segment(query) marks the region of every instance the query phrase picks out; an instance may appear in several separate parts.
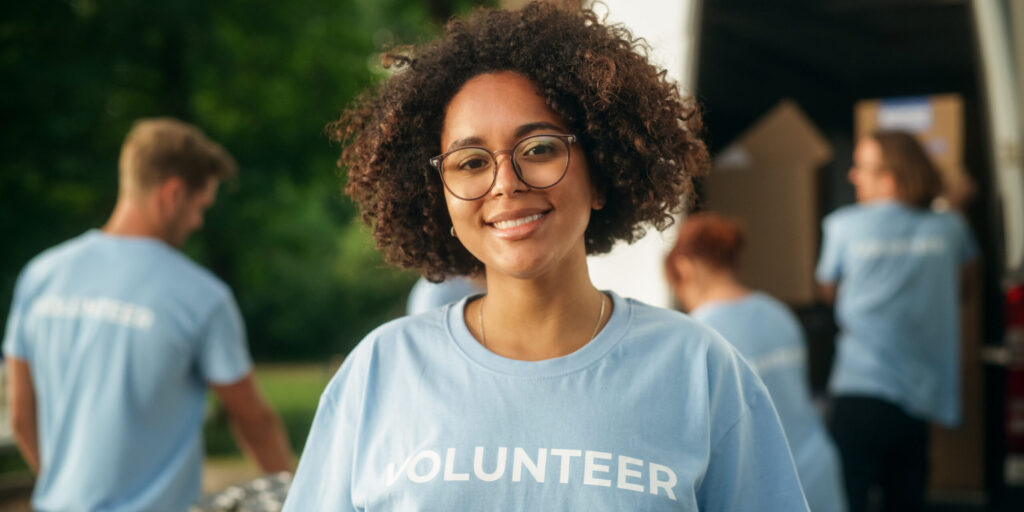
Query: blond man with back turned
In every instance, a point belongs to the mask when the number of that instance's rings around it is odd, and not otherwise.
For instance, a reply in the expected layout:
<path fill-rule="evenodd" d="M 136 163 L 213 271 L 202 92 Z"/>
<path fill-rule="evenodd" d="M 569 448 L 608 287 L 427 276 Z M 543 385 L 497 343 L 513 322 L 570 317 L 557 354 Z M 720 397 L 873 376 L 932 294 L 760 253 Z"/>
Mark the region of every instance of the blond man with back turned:
<path fill-rule="evenodd" d="M 229 287 L 178 251 L 190 234 L 202 226 L 205 210 L 213 204 L 219 183 L 237 173 L 233 157 L 194 126 L 169 118 L 138 120 L 122 145 L 118 201 L 108 223 L 47 250 L 29 262 L 18 278 L 3 344 L 10 377 L 9 395 L 15 438 L 24 457 L 39 474 L 31 503 L 36 510 L 183 511 L 199 496 L 204 406 L 207 386 L 212 388 L 226 409 L 238 441 L 265 472 L 292 470 L 292 453 L 278 416 L 268 407 L 253 381 L 243 321 Z"/>

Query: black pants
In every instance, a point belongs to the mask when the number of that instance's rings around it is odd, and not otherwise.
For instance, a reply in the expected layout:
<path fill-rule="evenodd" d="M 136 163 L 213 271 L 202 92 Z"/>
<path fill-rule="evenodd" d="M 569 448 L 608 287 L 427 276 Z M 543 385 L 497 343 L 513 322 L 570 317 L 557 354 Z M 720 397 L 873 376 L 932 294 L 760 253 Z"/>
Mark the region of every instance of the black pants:
<path fill-rule="evenodd" d="M 847 496 L 850 503 L 850 512 L 863 512 L 867 509 L 871 487 L 876 485 L 881 488 L 884 511 L 914 512 L 923 510 L 928 473 L 929 426 L 925 421 L 908 416 L 900 407 L 881 399 L 858 396 L 838 396 L 833 398 L 829 426 L 841 456 Z"/>

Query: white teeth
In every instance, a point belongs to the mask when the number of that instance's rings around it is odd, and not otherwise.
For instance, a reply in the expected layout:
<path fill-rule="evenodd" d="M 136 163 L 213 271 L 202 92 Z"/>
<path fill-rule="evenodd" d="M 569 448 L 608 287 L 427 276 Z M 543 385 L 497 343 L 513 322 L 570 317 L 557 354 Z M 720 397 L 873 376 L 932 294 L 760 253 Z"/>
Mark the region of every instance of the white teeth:
<path fill-rule="evenodd" d="M 507 229 L 519 226 L 533 221 L 538 219 L 543 216 L 542 212 L 525 217 L 517 219 L 504 221 L 499 221 L 492 224 L 499 229 Z"/>

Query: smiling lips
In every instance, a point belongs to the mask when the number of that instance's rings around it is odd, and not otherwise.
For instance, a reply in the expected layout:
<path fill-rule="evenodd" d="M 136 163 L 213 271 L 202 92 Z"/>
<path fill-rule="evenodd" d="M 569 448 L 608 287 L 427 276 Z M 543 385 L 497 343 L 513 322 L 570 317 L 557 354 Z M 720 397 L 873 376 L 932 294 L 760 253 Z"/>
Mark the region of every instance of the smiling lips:
<path fill-rule="evenodd" d="M 509 241 L 522 239 L 530 236 L 541 224 L 542 220 L 550 211 L 539 211 L 533 210 L 533 212 L 528 211 L 524 211 L 520 213 L 512 212 L 496 216 L 501 220 L 495 220 L 487 224 L 499 238 L 504 239 Z"/>
<path fill-rule="evenodd" d="M 529 216 L 516 219 L 494 222 L 492 225 L 497 228 L 503 230 L 517 227 L 539 219 L 545 214 L 542 213 L 537 213 Z"/>

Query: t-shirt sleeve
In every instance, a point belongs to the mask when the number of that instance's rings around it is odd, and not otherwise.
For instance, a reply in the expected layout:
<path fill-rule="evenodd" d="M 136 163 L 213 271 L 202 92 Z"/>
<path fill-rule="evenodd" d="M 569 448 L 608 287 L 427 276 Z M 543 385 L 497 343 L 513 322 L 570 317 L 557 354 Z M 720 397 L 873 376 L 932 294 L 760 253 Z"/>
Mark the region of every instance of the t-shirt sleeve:
<path fill-rule="evenodd" d="M 283 508 L 283 512 L 302 512 L 319 510 L 342 511 L 356 511 L 352 495 L 352 470 L 357 420 L 362 409 L 364 381 L 354 363 L 357 357 L 354 351 L 346 360 L 323 393 L 294 477 Z"/>
<path fill-rule="evenodd" d="M 771 400 L 764 386 L 749 367 L 740 360 L 735 353 L 716 369 L 709 366 L 709 372 L 716 373 L 711 391 L 719 396 L 712 398 L 711 421 L 721 423 L 723 418 L 736 418 L 725 423 L 721 430 L 712 426 L 712 446 L 707 470 L 698 490 L 698 502 L 701 510 L 725 510 L 808 511 L 807 505 L 785 435 Z"/>
<path fill-rule="evenodd" d="M 29 303 L 26 290 L 26 279 L 24 271 L 17 281 L 9 314 L 7 319 L 3 343 L 3 352 L 5 357 L 13 357 L 28 360 L 31 354 L 24 331 L 24 324 L 28 313 Z"/>
<path fill-rule="evenodd" d="M 816 280 L 820 283 L 835 283 L 841 278 L 843 269 L 842 266 L 842 237 L 838 226 L 835 217 L 829 215 L 823 222 L 823 234 L 821 251 L 815 272 Z"/>
<path fill-rule="evenodd" d="M 236 382 L 251 371 L 251 361 L 248 350 L 245 329 L 241 314 L 233 297 L 229 293 L 210 314 L 204 334 L 199 341 L 200 369 L 203 377 L 207 382 L 217 384 L 228 384 Z"/>

